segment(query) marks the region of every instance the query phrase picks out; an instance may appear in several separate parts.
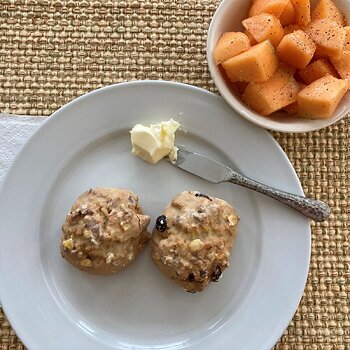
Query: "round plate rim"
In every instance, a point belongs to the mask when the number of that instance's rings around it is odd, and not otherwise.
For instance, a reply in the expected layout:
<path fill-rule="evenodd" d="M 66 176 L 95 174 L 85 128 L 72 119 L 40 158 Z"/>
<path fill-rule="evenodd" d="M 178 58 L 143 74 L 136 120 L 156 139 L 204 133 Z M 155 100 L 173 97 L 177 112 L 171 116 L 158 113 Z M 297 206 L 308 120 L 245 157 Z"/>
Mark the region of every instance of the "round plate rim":
<path fill-rule="evenodd" d="M 2 195 L 7 182 L 11 175 L 15 170 L 24 150 L 38 137 L 44 132 L 47 127 L 63 113 L 69 108 L 83 100 L 109 89 L 120 89 L 135 85 L 162 85 L 178 87 L 181 89 L 196 91 L 197 93 L 204 94 L 219 101 L 226 102 L 223 98 L 211 92 L 201 88 L 187 84 L 170 81 L 154 80 L 145 80 L 143 81 L 135 81 L 113 84 L 96 89 L 78 97 L 62 106 L 43 122 L 28 139 L 17 154 L 4 177 L 0 187 L 0 204 L 2 200 Z M 263 349 L 269 349 L 273 347 L 290 322 L 300 302 L 306 283 L 309 269 L 311 253 L 311 228 L 308 224 L 307 230 L 309 234 L 308 245 L 305 249 L 308 257 L 308 261 L 303 278 L 304 284 L 298 288 L 299 300 L 295 306 L 294 311 L 286 321 L 281 324 L 278 330 L 274 330 L 275 336 L 270 337 L 266 342 Z M 6 288 L 3 284 L 0 284 L 0 302 L 8 320 L 25 346 L 30 349 L 32 341 L 29 334 L 16 325 L 16 320 L 12 306 L 8 304 L 2 297 Z M 288 166 L 291 175 L 296 180 L 298 189 L 296 194 L 304 195 L 300 182 L 295 170 L 289 160 L 287 156 L 279 144 L 267 130 L 260 129 L 273 143 L 276 149 L 285 160 L 285 166 Z M 0 264 L 0 277 L 3 269 Z M 231 113 L 238 114 L 234 109 Z"/>

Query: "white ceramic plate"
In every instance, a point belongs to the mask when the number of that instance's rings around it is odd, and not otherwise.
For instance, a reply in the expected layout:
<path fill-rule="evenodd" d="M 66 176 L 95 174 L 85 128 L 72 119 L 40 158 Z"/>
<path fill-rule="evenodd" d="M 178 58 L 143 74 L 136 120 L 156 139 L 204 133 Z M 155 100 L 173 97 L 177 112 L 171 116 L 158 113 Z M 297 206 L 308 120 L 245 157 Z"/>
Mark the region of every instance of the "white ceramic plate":
<path fill-rule="evenodd" d="M 177 169 L 165 160 L 152 166 L 130 155 L 129 129 L 135 124 L 157 122 L 171 118 L 181 121 L 188 134 L 178 135 L 178 142 L 215 158 L 265 183 L 299 194 L 302 190 L 294 170 L 280 147 L 267 132 L 242 119 L 218 96 L 197 88 L 176 83 L 148 81 L 122 84 L 101 89 L 79 98 L 57 111 L 35 134 L 21 151 L 4 182 L 0 196 L 0 281 L 1 301 L 13 327 L 29 349 L 85 349 L 227 349 L 254 350 L 271 348 L 287 326 L 300 300 L 306 280 L 310 254 L 310 234 L 309 221 L 289 208 L 263 196 L 230 184 L 214 185 Z M 145 211 L 155 219 L 174 195 L 184 190 L 192 189 L 225 199 L 235 205 L 241 218 L 238 236 L 229 268 L 219 283 L 212 283 L 204 293 L 189 294 L 159 273 L 151 260 L 148 248 L 129 268 L 114 276 L 91 276 L 75 269 L 61 258 L 59 250 L 60 228 L 73 202 L 82 191 L 97 186 L 129 188 L 139 195 Z"/>

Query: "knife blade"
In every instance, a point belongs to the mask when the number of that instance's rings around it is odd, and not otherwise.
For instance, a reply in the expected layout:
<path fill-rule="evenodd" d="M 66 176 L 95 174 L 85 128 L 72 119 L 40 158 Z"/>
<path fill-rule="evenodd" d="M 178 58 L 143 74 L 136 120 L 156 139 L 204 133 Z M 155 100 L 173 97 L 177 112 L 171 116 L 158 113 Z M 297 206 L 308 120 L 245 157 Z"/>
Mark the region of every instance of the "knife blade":
<path fill-rule="evenodd" d="M 179 145 L 175 145 L 178 149 L 177 154 L 177 159 L 173 164 L 178 167 L 186 171 L 209 181 L 215 183 L 219 183 L 228 180 L 232 172 L 230 168 L 212 159 L 198 153 L 190 151 L 191 150 Z"/>
<path fill-rule="evenodd" d="M 178 148 L 176 161 L 171 163 L 179 168 L 216 184 L 223 182 L 230 182 L 253 190 L 275 199 L 297 210 L 307 217 L 319 222 L 326 220 L 329 216 L 331 212 L 330 207 L 324 202 L 310 198 L 289 193 L 261 183 L 243 175 L 220 163 L 208 157 L 192 151 L 180 145 L 175 145 Z"/>

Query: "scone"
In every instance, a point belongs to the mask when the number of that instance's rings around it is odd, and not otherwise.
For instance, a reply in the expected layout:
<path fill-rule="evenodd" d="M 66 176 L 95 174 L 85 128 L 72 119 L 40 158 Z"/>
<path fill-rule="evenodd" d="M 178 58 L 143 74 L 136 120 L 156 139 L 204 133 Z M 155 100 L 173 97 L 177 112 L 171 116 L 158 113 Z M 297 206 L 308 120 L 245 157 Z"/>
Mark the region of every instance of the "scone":
<path fill-rule="evenodd" d="M 236 237 L 239 218 L 234 208 L 224 200 L 212 197 L 193 191 L 186 191 L 176 196 L 165 209 L 162 215 L 158 217 L 152 236 L 151 242 L 152 248 L 151 252 L 153 260 L 161 271 L 180 285 L 187 291 L 193 293 L 201 291 L 211 282 L 217 282 L 225 269 L 229 266 L 230 254 Z"/>
<path fill-rule="evenodd" d="M 131 263 L 145 246 L 149 239 L 147 227 L 150 222 L 150 217 L 143 214 L 137 196 L 128 190 L 109 188 L 95 188 L 83 193 L 75 202 L 62 227 L 62 237 L 60 245 L 62 256 L 70 263 L 77 268 L 92 274 L 111 274 L 117 272 Z"/>

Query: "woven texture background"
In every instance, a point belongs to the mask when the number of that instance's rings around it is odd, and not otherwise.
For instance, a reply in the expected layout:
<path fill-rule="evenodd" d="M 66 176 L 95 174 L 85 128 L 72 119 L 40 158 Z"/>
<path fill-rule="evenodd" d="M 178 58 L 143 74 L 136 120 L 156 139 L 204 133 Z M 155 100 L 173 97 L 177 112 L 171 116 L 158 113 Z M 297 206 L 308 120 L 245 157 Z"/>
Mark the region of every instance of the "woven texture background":
<path fill-rule="evenodd" d="M 215 91 L 207 67 L 205 56 L 206 33 L 212 16 L 219 2 L 214 0 L 163 0 L 113 1 L 95 0 L 85 1 L 63 0 L 0 0 L 0 112 L 22 114 L 49 115 L 65 103 L 86 92 L 108 84 L 137 79 L 156 79 L 175 80 Z M 349 314 L 350 280 L 349 213 L 350 159 L 349 148 L 350 118 L 348 117 L 331 127 L 312 133 L 297 135 L 272 133 L 287 153 L 299 176 L 306 194 L 328 202 L 334 210 L 329 221 L 312 225 L 312 257 L 308 280 L 302 301 L 291 323 L 274 349 L 282 350 L 350 350 L 350 318 Z M 7 321 L 5 315 L 0 308 L 0 350 L 11 350 L 24 348 Z"/>

